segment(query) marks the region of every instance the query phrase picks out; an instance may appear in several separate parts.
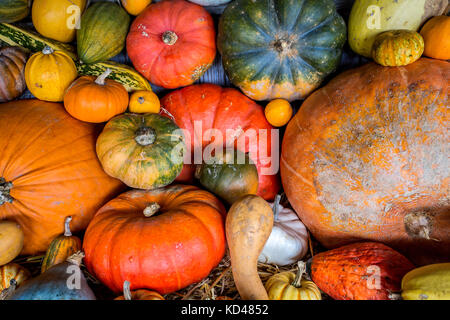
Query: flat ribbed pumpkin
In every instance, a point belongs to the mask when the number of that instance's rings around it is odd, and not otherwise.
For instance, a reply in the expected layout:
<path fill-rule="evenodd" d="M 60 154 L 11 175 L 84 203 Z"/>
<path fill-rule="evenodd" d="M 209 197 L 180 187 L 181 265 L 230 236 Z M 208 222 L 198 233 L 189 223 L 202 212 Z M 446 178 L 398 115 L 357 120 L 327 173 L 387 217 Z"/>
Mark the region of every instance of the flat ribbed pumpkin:
<path fill-rule="evenodd" d="M 21 95 L 26 88 L 25 75 L 24 77 L 25 66 L 28 56 L 26 52 L 19 47 L 6 47 L 4 48 L 0 48 L 0 102 L 4 102 L 12 100 Z"/>
<path fill-rule="evenodd" d="M 335 3 L 331 0 L 279 0 L 269 1 L 237 0 L 228 5 L 220 19 L 218 37 L 218 48 L 222 56 L 223 65 L 232 83 L 240 88 L 246 95 L 255 100 L 271 100 L 277 98 L 283 98 L 290 101 L 303 98 L 320 85 L 323 79 L 337 68 L 346 38 L 346 26 L 344 20 L 336 11 Z"/>
<path fill-rule="evenodd" d="M 129 281 L 131 290 L 138 289 L 151 289 L 163 294 L 176 291 L 198 281 L 207 276 L 223 257 L 225 252 L 225 240 L 224 219 L 226 212 L 220 201 L 210 193 L 193 186 L 174 185 L 169 187 L 149 191 L 139 190 L 129 191 L 110 201 L 98 211 L 86 231 L 83 246 L 86 255 L 85 263 L 89 271 L 103 283 L 115 292 L 121 292 L 124 281 Z"/>
<path fill-rule="evenodd" d="M 0 192 L 0 219 L 14 220 L 20 224 L 25 236 L 22 254 L 35 254 L 45 251 L 52 240 L 64 231 L 64 220 L 70 214 L 73 218 L 71 226 L 73 231 L 79 231 L 84 229 L 98 208 L 118 193 L 122 188 L 120 181 L 108 177 L 102 169 L 95 153 L 95 140 L 99 131 L 95 126 L 77 121 L 67 114 L 61 104 L 44 102 L 36 100 L 21 100 L 0 104 L 0 151 L 0 177 L 6 182 Z"/>
<path fill-rule="evenodd" d="M 448 151 L 450 146 L 448 136 L 448 120 L 450 64 L 444 61 L 423 58 L 405 67 L 384 67 L 371 63 L 343 73 L 308 98 L 288 126 L 283 139 L 281 157 L 281 174 L 283 186 L 289 201 L 303 222 L 317 239 L 327 247 L 335 247 L 358 240 L 369 240 L 382 242 L 397 250 L 416 263 L 445 262 L 450 256 L 450 236 Z"/>

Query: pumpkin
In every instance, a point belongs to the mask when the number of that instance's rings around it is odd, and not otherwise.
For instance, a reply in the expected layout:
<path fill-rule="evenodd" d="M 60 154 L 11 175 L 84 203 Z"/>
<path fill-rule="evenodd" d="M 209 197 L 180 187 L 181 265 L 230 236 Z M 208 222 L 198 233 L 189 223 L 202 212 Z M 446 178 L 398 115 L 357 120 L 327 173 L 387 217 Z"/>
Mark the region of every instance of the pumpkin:
<path fill-rule="evenodd" d="M 142 290 L 138 290 L 131 292 L 130 289 L 130 282 L 128 281 L 124 281 L 123 290 L 123 296 L 118 297 L 113 300 L 164 300 L 164 298 L 158 293 L 154 291 L 146 290 L 140 289 Z"/>
<path fill-rule="evenodd" d="M 293 210 L 286 208 L 279 204 L 280 197 L 278 194 L 275 199 L 274 203 L 270 204 L 274 213 L 274 221 L 271 233 L 265 244 L 263 249 L 258 259 L 259 262 L 270 264 L 275 264 L 281 266 L 289 265 L 298 261 L 304 257 L 308 250 L 308 232 L 306 228 L 298 218 L 297 214 Z"/>
<path fill-rule="evenodd" d="M 0 49 L 0 102 L 4 102 L 12 100 L 21 95 L 26 88 L 26 86 L 24 74 L 25 66 L 28 56 L 25 51 L 18 47 L 5 47 Z"/>
<path fill-rule="evenodd" d="M 387 246 L 380 243 L 372 242 L 364 242 L 362 243 L 355 243 L 314 255 L 311 262 L 311 277 L 314 283 L 324 292 L 332 298 L 336 300 L 391 300 L 391 293 L 400 290 L 402 277 L 415 267 L 406 257 Z"/>
<path fill-rule="evenodd" d="M 401 288 L 402 289 L 401 296 L 404 300 L 450 300 L 450 263 L 441 263 L 439 264 L 433 264 L 414 269 L 408 272 L 402 279 Z"/>
<path fill-rule="evenodd" d="M 290 203 L 308 229 L 321 244 L 329 249 L 360 240 L 370 240 L 384 243 L 399 251 L 417 264 L 444 262 L 450 257 L 450 229 L 448 192 L 449 188 L 448 162 L 445 156 L 449 147 L 446 128 L 449 90 L 450 63 L 442 61 L 423 58 L 405 67 L 388 68 L 372 63 L 342 73 L 308 98 L 288 125 L 282 142 L 280 168 L 283 187 Z"/>
<path fill-rule="evenodd" d="M 77 237 L 72 235 L 70 228 L 70 224 L 72 217 L 70 216 L 65 219 L 64 225 L 65 229 L 64 234 L 54 239 L 50 244 L 45 254 L 41 267 L 41 274 L 47 270 L 52 266 L 63 262 L 73 254 L 81 250 L 81 240 Z"/>
<path fill-rule="evenodd" d="M 97 77 L 89 76 L 85 76 L 81 77 L 72 83 L 68 88 L 64 96 L 64 106 L 67 112 L 75 118 L 82 121 L 97 123 L 105 122 L 109 120 L 113 117 L 126 111 L 128 105 L 129 99 L 128 93 L 123 85 L 114 80 L 106 79 L 112 71 L 108 68 L 104 73 Z"/>
<path fill-rule="evenodd" d="M 450 17 L 442 15 L 434 17 L 427 21 L 419 33 L 423 36 L 425 44 L 424 55 L 432 58 L 446 60 L 450 60 Z"/>
<path fill-rule="evenodd" d="M 163 294 L 176 291 L 200 280 L 207 276 L 213 268 L 217 266 L 225 254 L 225 239 L 224 224 L 225 210 L 221 202 L 210 193 L 193 186 L 181 185 L 173 185 L 169 187 L 149 191 L 139 190 L 131 190 L 104 205 L 97 213 L 86 231 L 83 245 L 86 256 L 85 263 L 89 271 L 114 292 L 122 291 L 123 282 L 127 280 L 131 283 L 131 289 L 151 289 Z"/>
<path fill-rule="evenodd" d="M 160 113 L 160 101 L 157 95 L 151 91 L 147 91 L 141 90 L 133 93 L 130 98 L 129 105 L 129 111 L 135 113 Z"/>
<path fill-rule="evenodd" d="M 277 99 L 270 101 L 267 105 L 265 109 L 265 116 L 270 124 L 276 127 L 280 127 L 286 125 L 291 118 L 293 113 L 292 107 L 288 101 L 283 99 Z"/>
<path fill-rule="evenodd" d="M 2 220 L 0 223 L 0 266 L 7 264 L 18 256 L 22 250 L 24 241 L 24 235 L 23 231 L 20 226 L 15 221 Z M 8 193 L 11 186 L 8 182 L 7 184 L 4 179 L 0 178 L 0 206 L 6 202 L 12 201 L 9 197 Z"/>
<path fill-rule="evenodd" d="M 97 140 L 96 148 L 98 157 L 106 173 L 113 177 L 119 179 L 132 188 L 147 189 L 153 189 L 165 186 L 173 182 L 182 169 L 183 165 L 183 154 L 185 147 L 181 130 L 169 119 L 157 114 L 124 114 L 111 119 L 106 125 Z"/>
<path fill-rule="evenodd" d="M 189 0 L 190 2 L 198 4 L 204 6 L 217 6 L 226 4 L 230 2 L 232 0 Z"/>
<path fill-rule="evenodd" d="M 10 263 L 0 267 L 0 292 L 10 287 L 11 280 L 14 279 L 16 286 L 20 286 L 24 282 L 30 278 L 31 276 L 30 272 L 25 268 L 15 263 Z"/>
<path fill-rule="evenodd" d="M 41 100 L 53 102 L 63 101 L 64 93 L 67 88 L 77 77 L 77 70 L 74 62 L 64 51 L 55 51 L 49 47 L 47 45 L 43 50 L 32 55 L 27 62 L 25 68 L 25 78 L 28 89 L 35 97 Z"/>
<path fill-rule="evenodd" d="M 234 202 L 244 195 L 249 194 L 256 194 L 258 189 L 258 173 L 256 167 L 249 158 L 247 154 L 242 153 L 241 151 L 228 148 L 217 153 L 201 165 L 198 165 L 195 174 L 196 177 L 206 189 L 225 200 L 230 204 Z"/>
<path fill-rule="evenodd" d="M 306 266 L 304 262 L 300 261 L 298 263 L 298 271 L 295 273 L 288 271 L 275 274 L 268 279 L 265 285 L 270 300 L 321 300 L 321 294 L 319 288 L 314 283 L 314 282 L 303 279 L 303 274 L 306 270 Z"/>
<path fill-rule="evenodd" d="M 351 49 L 355 52 L 363 56 L 370 58 L 372 53 L 372 47 L 376 36 L 385 31 L 403 29 L 417 31 L 422 24 L 431 17 L 442 14 L 446 8 L 449 0 L 399 0 L 395 1 L 389 0 L 356 0 L 352 7 L 348 23 L 348 39 Z"/>
<path fill-rule="evenodd" d="M 258 171 L 258 195 L 267 200 L 272 200 L 278 192 L 279 184 L 277 175 L 278 169 L 278 131 L 274 130 L 265 118 L 262 107 L 257 104 L 235 89 L 225 88 L 210 84 L 194 85 L 174 91 L 166 95 L 161 101 L 162 108 L 161 113 L 173 119 L 178 126 L 183 129 L 188 150 L 187 155 L 192 154 L 191 159 L 185 159 L 185 166 L 183 171 L 177 179 L 178 181 L 191 182 L 194 175 L 195 165 L 203 163 L 203 156 L 199 160 L 197 155 L 202 155 L 204 150 L 215 140 L 215 145 L 221 140 L 224 147 L 236 146 L 234 148 L 249 154 L 250 158 L 256 166 Z"/>
<path fill-rule="evenodd" d="M 96 300 L 94 293 L 90 288 L 80 268 L 80 265 L 84 255 L 82 252 L 77 252 L 69 257 L 65 262 L 53 266 L 45 272 L 34 278 L 29 280 L 17 289 L 9 296 L 8 300 Z"/>
<path fill-rule="evenodd" d="M 218 36 L 218 49 L 222 56 L 223 66 L 232 83 L 238 87 L 250 98 L 256 100 L 271 100 L 277 98 L 282 98 L 290 101 L 302 99 L 319 86 L 326 76 L 331 73 L 338 67 L 342 52 L 342 48 L 346 40 L 346 26 L 342 17 L 337 12 L 333 0 L 283 0 L 269 1 L 237 0 L 229 4 L 220 18 Z"/>
<path fill-rule="evenodd" d="M 98 132 L 98 128 L 74 119 L 67 114 L 61 104 L 32 100 L 21 100 L 0 104 L 0 127 L 2 131 L 0 135 L 0 178 L 4 182 L 0 192 L 0 219 L 15 220 L 21 227 L 24 233 L 24 247 L 21 253 L 25 255 L 34 255 L 45 251 L 53 239 L 64 232 L 64 220 L 68 215 L 72 216 L 71 230 L 77 232 L 85 228 L 98 208 L 122 190 L 123 186 L 120 182 L 107 176 L 102 169 L 95 153 L 95 142 Z"/>
<path fill-rule="evenodd" d="M 86 6 L 87 0 L 72 0 L 68 1 L 54 0 L 34 0 L 32 8 L 32 21 L 35 28 L 39 33 L 45 37 L 66 43 L 71 42 L 75 39 L 76 32 L 79 27 L 80 18 Z"/>
<path fill-rule="evenodd" d="M 150 0 L 121 0 L 121 3 L 124 8 L 130 15 L 137 16 L 153 1 Z"/>
<path fill-rule="evenodd" d="M 183 0 L 174 0 L 172 1 L 164 1 L 150 5 L 134 20 L 127 38 L 127 52 L 135 68 L 153 84 L 169 89 L 190 85 L 200 78 L 213 63 L 216 51 L 214 22 L 210 14 L 202 7 Z"/>
<path fill-rule="evenodd" d="M 375 62 L 384 66 L 403 66 L 414 62 L 420 58 L 424 50 L 424 42 L 422 37 L 418 32 L 407 30 L 391 30 L 393 31 L 388 31 L 378 34 L 375 39 L 372 48 L 372 56 Z"/>
<path fill-rule="evenodd" d="M 116 3 L 103 1 L 95 3 L 88 8 L 81 18 L 81 25 L 76 35 L 77 41 L 77 50 L 79 58 L 83 63 L 90 64 L 110 59 L 122 51 L 125 45 L 125 40 L 130 23 L 130 17 L 125 10 Z"/>
<path fill-rule="evenodd" d="M 246 195 L 233 204 L 227 214 L 226 221 L 226 237 L 230 254 L 233 278 L 237 289 L 240 295 L 243 300 L 268 300 L 268 296 L 257 270 L 257 261 L 266 241 L 269 237 L 273 226 L 273 218 L 272 209 L 266 201 L 257 195 Z"/>
<path fill-rule="evenodd" d="M 0 4 L 0 23 L 9 23 L 19 21 L 23 19 L 28 16 L 29 12 L 30 12 L 31 0 L 3 0 Z"/>

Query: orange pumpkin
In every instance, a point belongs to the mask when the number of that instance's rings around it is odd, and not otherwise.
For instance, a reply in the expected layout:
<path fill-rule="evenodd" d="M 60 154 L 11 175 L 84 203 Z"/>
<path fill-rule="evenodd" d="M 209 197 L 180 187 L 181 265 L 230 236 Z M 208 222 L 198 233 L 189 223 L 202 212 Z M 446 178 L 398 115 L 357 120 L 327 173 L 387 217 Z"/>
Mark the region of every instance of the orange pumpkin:
<path fill-rule="evenodd" d="M 425 44 L 424 55 L 432 58 L 446 60 L 450 59 L 450 16 L 435 16 L 428 21 L 427 21 L 421 30 L 420 33 L 424 39 Z"/>
<path fill-rule="evenodd" d="M 96 78 L 92 76 L 85 76 L 81 77 L 72 83 L 67 90 L 64 97 L 64 106 L 69 114 L 75 118 L 86 122 L 97 123 L 106 122 L 116 115 L 123 113 L 127 109 L 129 98 L 128 93 L 123 85 L 113 80 L 106 79 L 112 71 L 108 68 L 105 72 Z"/>
<path fill-rule="evenodd" d="M 212 17 L 203 7 L 183 0 L 175 0 L 171 1 L 164 1 L 150 5 L 134 20 L 127 38 L 127 52 L 135 68 L 153 84 L 166 88 L 176 88 L 189 85 L 196 81 L 213 63 L 216 53 L 215 31 Z"/>
<path fill-rule="evenodd" d="M 138 16 L 152 1 L 150 0 L 121 0 L 122 5 L 125 9 L 130 15 Z"/>
<path fill-rule="evenodd" d="M 160 294 L 154 291 L 141 289 L 139 290 L 131 291 L 130 288 L 130 282 L 128 281 L 124 281 L 123 290 L 123 296 L 119 296 L 113 300 L 165 300 Z"/>
<path fill-rule="evenodd" d="M 160 113 L 160 101 L 158 97 L 154 92 L 150 91 L 141 90 L 133 93 L 130 98 L 129 107 L 129 111 L 135 113 Z"/>
<path fill-rule="evenodd" d="M 331 248 L 359 240 L 369 240 L 382 242 L 399 251 L 415 263 L 421 264 L 447 261 L 450 256 L 449 174 L 447 157 L 449 141 L 447 133 L 450 66 L 448 62 L 423 58 L 407 66 L 391 68 L 371 63 L 343 73 L 308 98 L 288 125 L 283 139 L 281 155 L 281 171 L 282 181 L 287 197 L 302 221 L 319 241 L 327 247 Z"/>
<path fill-rule="evenodd" d="M 286 125 L 291 118 L 293 113 L 292 107 L 288 101 L 283 99 L 277 99 L 270 101 L 267 105 L 265 109 L 265 114 L 266 118 L 270 124 L 276 127 L 280 127 Z"/>
<path fill-rule="evenodd" d="M 21 254 L 30 255 L 44 252 L 54 238 L 64 232 L 64 220 L 69 215 L 73 217 L 71 224 L 72 231 L 77 232 L 85 228 L 98 208 L 122 190 L 122 184 L 104 173 L 97 158 L 95 150 L 95 142 L 99 130 L 95 126 L 77 121 L 68 115 L 61 104 L 44 102 L 37 100 L 22 100 L 0 104 L 0 127 L 2 131 L 0 135 L 0 179 L 6 180 L 5 188 L 0 188 L 0 220 L 4 219 L 13 220 L 20 224 L 24 233 L 24 246 Z"/>

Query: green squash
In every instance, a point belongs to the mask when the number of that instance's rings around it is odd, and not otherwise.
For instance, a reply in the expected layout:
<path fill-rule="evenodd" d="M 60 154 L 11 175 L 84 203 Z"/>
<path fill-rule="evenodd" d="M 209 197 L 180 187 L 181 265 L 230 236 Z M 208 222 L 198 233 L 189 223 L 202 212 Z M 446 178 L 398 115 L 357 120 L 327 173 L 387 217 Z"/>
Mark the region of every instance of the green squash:
<path fill-rule="evenodd" d="M 348 25 L 348 38 L 351 49 L 355 52 L 366 57 L 371 58 L 372 46 L 377 35 L 385 31 L 402 29 L 414 31 L 417 31 L 422 24 L 432 16 L 441 15 L 445 10 L 449 0 L 356 0 L 353 5 L 350 15 Z"/>
<path fill-rule="evenodd" d="M 237 86 L 249 97 L 255 100 L 271 100 L 277 98 L 283 98 L 290 101 L 304 98 L 322 83 L 324 78 L 331 73 L 338 67 L 342 52 L 342 48 L 346 40 L 346 26 L 344 20 L 337 12 L 333 0 L 235 0 L 228 5 L 220 19 L 218 35 L 218 48 L 221 54 L 224 68 L 232 83 Z"/>
<path fill-rule="evenodd" d="M 122 51 L 125 45 L 125 41 L 130 23 L 130 17 L 125 10 L 116 3 L 108 2 L 97 2 L 88 8 L 81 18 L 81 24 L 80 28 L 77 32 L 77 49 L 80 60 L 84 63 L 90 64 L 110 59 Z"/>
<path fill-rule="evenodd" d="M 9 23 L 19 21 L 27 17 L 30 11 L 31 4 L 31 0 L 0 0 L 0 23 Z"/>

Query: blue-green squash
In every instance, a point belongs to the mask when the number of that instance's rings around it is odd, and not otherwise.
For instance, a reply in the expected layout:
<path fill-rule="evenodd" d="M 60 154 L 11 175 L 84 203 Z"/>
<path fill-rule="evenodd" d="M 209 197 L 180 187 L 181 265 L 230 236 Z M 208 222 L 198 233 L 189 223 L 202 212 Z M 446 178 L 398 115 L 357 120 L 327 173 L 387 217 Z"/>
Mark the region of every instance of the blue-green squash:
<path fill-rule="evenodd" d="M 337 12 L 333 0 L 235 0 L 228 5 L 219 21 L 218 42 L 218 48 L 221 54 L 224 68 L 232 83 L 240 88 L 246 95 L 255 100 L 271 100 L 277 98 L 282 98 L 291 101 L 304 98 L 311 92 L 320 85 L 324 78 L 335 70 L 339 64 L 342 52 L 342 48 L 346 40 L 346 26 L 344 20 Z"/>

